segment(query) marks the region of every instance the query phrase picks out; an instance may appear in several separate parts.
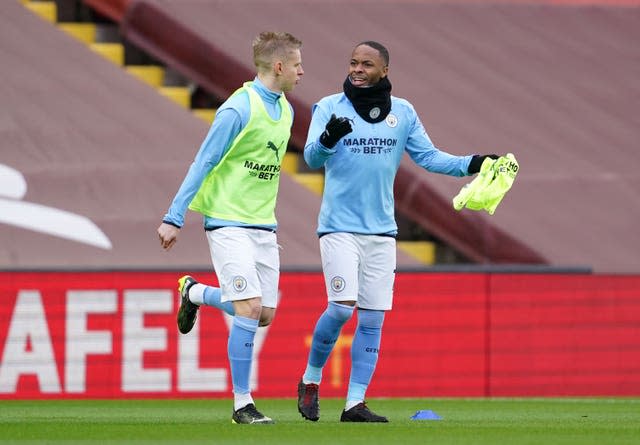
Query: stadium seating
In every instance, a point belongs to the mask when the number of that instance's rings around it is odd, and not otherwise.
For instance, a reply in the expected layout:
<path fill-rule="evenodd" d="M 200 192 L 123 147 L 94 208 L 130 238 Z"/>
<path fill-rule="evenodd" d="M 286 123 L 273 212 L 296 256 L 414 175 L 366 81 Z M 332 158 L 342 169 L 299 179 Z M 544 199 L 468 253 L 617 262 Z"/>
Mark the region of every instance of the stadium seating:
<path fill-rule="evenodd" d="M 215 116 L 217 109 L 213 108 L 193 108 L 192 111 L 193 114 L 206 122 L 206 123 L 211 124 Z"/>
<path fill-rule="evenodd" d="M 190 98 L 190 93 L 188 87 L 172 86 L 161 86 L 159 89 L 159 93 L 166 97 L 185 108 L 189 109 L 191 105 Z"/>
<path fill-rule="evenodd" d="M 53 1 L 22 1 L 26 8 L 30 10 L 45 20 L 51 23 L 57 23 L 57 4 Z"/>
<path fill-rule="evenodd" d="M 464 3 L 408 2 L 396 11 L 405 25 L 391 34 L 381 29 L 380 36 L 397 55 L 392 64 L 393 81 L 412 98 L 437 145 L 457 153 L 476 151 L 515 151 L 524 169 L 511 193 L 493 218 L 470 212 L 454 213 L 449 202 L 462 183 L 426 176 L 413 165 L 403 162 L 396 186 L 396 207 L 400 219 L 407 219 L 460 254 L 462 260 L 482 263 L 582 265 L 584 261 L 595 264 L 598 271 L 622 271 L 634 269 L 636 249 L 621 234 L 630 228 L 625 221 L 636 221 L 637 206 L 618 206 L 611 197 L 623 198 L 622 190 L 634 189 L 634 176 L 629 171 L 633 130 L 630 102 L 636 88 L 628 75 L 635 72 L 630 42 L 637 40 L 637 7 L 628 9 L 605 6 L 565 8 L 551 5 L 580 2 L 548 0 L 542 5 L 475 2 L 472 8 Z M 118 23 L 123 37 L 155 58 L 171 66 L 216 97 L 223 97 L 252 71 L 240 61 L 253 24 L 228 20 L 242 7 L 232 2 L 213 5 L 193 0 L 175 1 L 86 0 L 82 1 Z M 283 24 L 302 36 L 309 54 L 306 80 L 290 99 L 297 110 L 292 149 L 301 149 L 312 102 L 336 86 L 335 63 L 358 38 L 346 26 L 329 37 L 292 19 L 284 20 L 277 7 L 262 11 L 260 2 L 250 3 L 261 11 L 262 22 L 276 27 Z M 590 178 L 590 189 L 604 206 L 598 209 L 609 215 L 624 207 L 626 213 L 615 222 L 599 218 L 593 205 L 575 198 L 585 177 Z M 327 14 L 314 2 L 285 2 L 289 17 L 314 16 L 320 24 Z M 599 152 L 594 144 L 600 137 L 609 140 L 614 162 L 602 172 L 594 154 Z M 549 197 L 572 203 L 572 212 L 557 213 Z M 372 17 L 383 17 L 389 5 L 371 4 L 367 11 Z M 417 76 L 408 60 L 434 61 Z M 308 172 L 292 170 L 301 163 L 289 161 L 285 171 L 292 171 L 293 179 Z M 344 3 L 345 17 L 358 13 L 355 5 Z M 319 190 L 321 181 L 306 177 L 301 180 Z M 540 159 L 558 159 L 548 168 L 542 167 Z M 583 159 L 580 170 L 572 168 L 573 159 Z M 206 17 L 211 26 L 202 27 L 196 18 Z M 589 247 L 594 236 L 602 241 L 598 248 Z M 415 17 L 424 17 L 429 26 L 417 25 Z M 589 231 L 574 228 L 589 222 Z M 599 1 L 601 5 L 630 3 Z M 460 28 L 460 17 L 464 17 L 466 25 Z M 539 29 L 531 31 L 531 19 Z M 555 177 L 564 178 L 559 187 Z M 622 94 L 614 86 L 625 87 Z"/>
<path fill-rule="evenodd" d="M 121 43 L 103 42 L 97 42 L 90 44 L 90 48 L 94 51 L 118 66 L 124 67 L 125 59 L 124 47 Z"/>
<path fill-rule="evenodd" d="M 155 88 L 161 87 L 164 83 L 164 68 L 159 66 L 145 65 L 127 65 L 125 68 L 127 72 L 128 72 L 146 83 Z"/>

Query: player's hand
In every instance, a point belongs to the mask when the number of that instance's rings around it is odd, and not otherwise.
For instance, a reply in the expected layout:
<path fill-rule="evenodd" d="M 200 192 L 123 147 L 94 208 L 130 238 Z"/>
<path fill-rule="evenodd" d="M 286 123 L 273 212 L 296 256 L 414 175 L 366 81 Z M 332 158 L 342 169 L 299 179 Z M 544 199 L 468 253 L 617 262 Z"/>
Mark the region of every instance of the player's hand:
<path fill-rule="evenodd" d="M 472 158 L 470 163 L 468 167 L 468 174 L 471 175 L 479 172 L 483 163 L 486 158 L 494 159 L 494 160 L 499 158 L 499 156 L 495 154 L 489 154 L 487 155 L 474 155 Z"/>
<path fill-rule="evenodd" d="M 320 137 L 320 143 L 327 148 L 333 148 L 341 138 L 353 131 L 352 129 L 350 120 L 345 117 L 337 117 L 333 113 L 326 126 L 324 131 Z"/>
<path fill-rule="evenodd" d="M 163 249 L 168 250 L 177 242 L 177 237 L 180 230 L 179 228 L 169 224 L 163 222 L 158 228 L 157 231 L 160 241 L 160 243 Z"/>

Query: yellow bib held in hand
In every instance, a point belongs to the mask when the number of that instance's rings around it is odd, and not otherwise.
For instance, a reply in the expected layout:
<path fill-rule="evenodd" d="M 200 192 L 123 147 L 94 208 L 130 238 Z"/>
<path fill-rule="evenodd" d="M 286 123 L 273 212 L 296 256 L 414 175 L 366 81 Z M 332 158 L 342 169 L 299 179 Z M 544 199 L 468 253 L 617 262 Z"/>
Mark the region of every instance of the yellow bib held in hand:
<path fill-rule="evenodd" d="M 485 210 L 491 215 L 493 215 L 497 207 L 507 192 L 512 186 L 519 169 L 519 165 L 512 152 L 497 159 L 486 158 L 483 162 L 480 171 L 475 179 L 469 183 L 463 186 L 459 193 L 453 199 L 453 207 L 458 211 L 465 207 L 472 210 Z"/>

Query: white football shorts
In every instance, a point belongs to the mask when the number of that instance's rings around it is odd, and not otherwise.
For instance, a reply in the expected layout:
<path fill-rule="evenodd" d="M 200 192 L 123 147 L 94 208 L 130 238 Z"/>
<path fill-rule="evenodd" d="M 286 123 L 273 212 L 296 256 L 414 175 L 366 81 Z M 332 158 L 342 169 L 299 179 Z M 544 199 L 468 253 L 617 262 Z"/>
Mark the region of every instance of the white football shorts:
<path fill-rule="evenodd" d="M 396 243 L 394 238 L 386 236 L 354 234 L 339 232 L 324 235 L 320 239 L 320 248 L 326 288 L 329 301 L 355 301 L 358 308 L 377 310 L 388 310 L 392 309 L 393 292 L 396 264 Z"/>
<path fill-rule="evenodd" d="M 224 227 L 206 232 L 212 261 L 221 289 L 221 301 L 238 301 L 258 297 L 262 298 L 262 306 L 276 309 L 278 302 L 278 292 L 280 261 L 276 235 L 274 232 L 259 229 L 236 227 Z"/>

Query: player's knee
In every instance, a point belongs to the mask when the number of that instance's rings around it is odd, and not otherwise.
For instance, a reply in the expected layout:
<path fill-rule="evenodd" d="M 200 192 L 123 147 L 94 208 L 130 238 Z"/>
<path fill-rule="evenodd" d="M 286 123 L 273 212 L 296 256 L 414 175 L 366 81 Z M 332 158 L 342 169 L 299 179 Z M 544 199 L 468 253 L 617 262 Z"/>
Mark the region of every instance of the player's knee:
<path fill-rule="evenodd" d="M 358 323 L 360 327 L 367 329 L 381 329 L 384 321 L 385 312 L 378 310 L 374 310 L 358 309 Z"/>
<path fill-rule="evenodd" d="M 275 310 L 276 309 L 263 307 L 260 315 L 259 326 L 262 327 L 270 325 L 273 320 L 275 316 Z"/>
<path fill-rule="evenodd" d="M 328 315 L 337 320 L 344 322 L 348 321 L 351 317 L 353 313 L 355 305 L 345 304 L 342 302 L 336 302 L 330 301 L 326 311 Z"/>
<path fill-rule="evenodd" d="M 261 316 L 262 308 L 261 299 L 258 297 L 252 298 L 246 300 L 234 301 L 234 306 L 235 314 L 241 316 L 248 318 L 260 320 Z"/>

